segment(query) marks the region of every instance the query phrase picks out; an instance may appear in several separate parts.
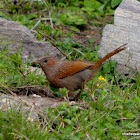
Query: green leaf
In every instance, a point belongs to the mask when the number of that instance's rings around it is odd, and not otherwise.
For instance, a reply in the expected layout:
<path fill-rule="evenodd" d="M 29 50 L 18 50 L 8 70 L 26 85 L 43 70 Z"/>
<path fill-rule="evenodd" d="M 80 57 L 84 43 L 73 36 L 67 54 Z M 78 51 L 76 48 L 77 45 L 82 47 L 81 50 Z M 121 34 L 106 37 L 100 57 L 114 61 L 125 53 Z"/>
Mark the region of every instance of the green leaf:
<path fill-rule="evenodd" d="M 32 13 L 25 16 L 29 19 L 27 20 L 31 20 L 37 18 L 37 14 L 36 13 Z"/>
<path fill-rule="evenodd" d="M 67 119 L 64 119 L 63 121 L 70 125 L 71 124 L 71 120 Z"/>
<path fill-rule="evenodd" d="M 112 0 L 111 3 L 111 7 L 113 8 L 117 6 L 121 3 L 122 0 Z"/>
<path fill-rule="evenodd" d="M 4 8 L 4 4 L 2 3 L 0 3 L 0 8 Z"/>
<path fill-rule="evenodd" d="M 77 32 L 81 33 L 79 32 L 81 31 L 77 28 L 73 26 L 70 26 L 70 30 Z"/>
<path fill-rule="evenodd" d="M 130 112 L 124 112 L 124 117 L 129 118 L 135 118 L 136 116 L 136 115 Z"/>

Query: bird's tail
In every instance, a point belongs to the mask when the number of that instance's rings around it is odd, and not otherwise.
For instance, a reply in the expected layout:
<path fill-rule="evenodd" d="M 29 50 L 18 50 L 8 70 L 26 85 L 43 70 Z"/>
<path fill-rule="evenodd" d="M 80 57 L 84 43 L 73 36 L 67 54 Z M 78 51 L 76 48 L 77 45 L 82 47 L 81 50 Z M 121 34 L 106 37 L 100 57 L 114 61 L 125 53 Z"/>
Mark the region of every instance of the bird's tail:
<path fill-rule="evenodd" d="M 99 66 L 105 61 L 114 55 L 120 52 L 121 51 L 126 49 L 128 47 L 123 47 L 125 46 L 129 43 L 127 43 L 123 45 L 111 52 L 104 57 L 93 65 L 93 66 L 90 67 L 90 69 L 93 69 Z"/>

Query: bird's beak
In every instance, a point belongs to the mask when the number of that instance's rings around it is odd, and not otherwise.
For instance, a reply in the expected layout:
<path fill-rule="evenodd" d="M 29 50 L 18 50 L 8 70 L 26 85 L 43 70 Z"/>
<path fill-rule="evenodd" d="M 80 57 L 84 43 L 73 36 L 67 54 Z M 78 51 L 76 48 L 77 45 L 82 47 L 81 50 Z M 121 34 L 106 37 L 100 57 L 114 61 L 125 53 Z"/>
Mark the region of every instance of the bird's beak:
<path fill-rule="evenodd" d="M 35 63 L 39 64 L 39 61 L 37 60 L 36 60 L 31 63 Z"/>
<path fill-rule="evenodd" d="M 37 60 L 36 60 L 32 62 L 32 66 L 35 65 L 33 66 L 40 65 L 40 62 Z"/>

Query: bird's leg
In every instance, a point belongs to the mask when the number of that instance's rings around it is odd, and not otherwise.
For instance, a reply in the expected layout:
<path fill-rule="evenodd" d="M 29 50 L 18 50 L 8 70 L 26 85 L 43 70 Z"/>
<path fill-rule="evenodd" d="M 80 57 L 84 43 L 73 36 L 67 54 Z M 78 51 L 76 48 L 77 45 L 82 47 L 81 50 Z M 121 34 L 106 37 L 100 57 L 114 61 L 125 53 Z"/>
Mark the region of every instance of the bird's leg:
<path fill-rule="evenodd" d="M 74 97 L 74 98 L 77 102 L 79 95 L 80 97 L 81 91 Z"/>
<path fill-rule="evenodd" d="M 74 98 L 77 102 L 78 98 L 83 91 L 84 89 L 84 82 L 80 91 Z"/>
<path fill-rule="evenodd" d="M 71 101 L 75 101 L 75 97 L 73 97 L 73 91 L 69 91 L 68 95 L 69 97 L 70 102 Z"/>

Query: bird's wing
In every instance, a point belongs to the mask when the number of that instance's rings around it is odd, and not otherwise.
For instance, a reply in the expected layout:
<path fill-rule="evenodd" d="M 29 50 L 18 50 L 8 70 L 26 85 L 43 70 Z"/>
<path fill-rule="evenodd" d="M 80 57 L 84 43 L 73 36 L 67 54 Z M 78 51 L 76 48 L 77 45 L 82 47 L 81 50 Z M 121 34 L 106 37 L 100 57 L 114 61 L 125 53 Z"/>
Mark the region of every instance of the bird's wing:
<path fill-rule="evenodd" d="M 88 68 L 94 64 L 92 63 L 90 63 L 82 61 L 74 61 L 69 63 L 68 61 L 62 64 L 64 65 L 61 66 L 61 70 L 60 68 L 55 76 L 57 76 L 58 79 L 60 79 L 70 76 L 83 70 Z"/>

